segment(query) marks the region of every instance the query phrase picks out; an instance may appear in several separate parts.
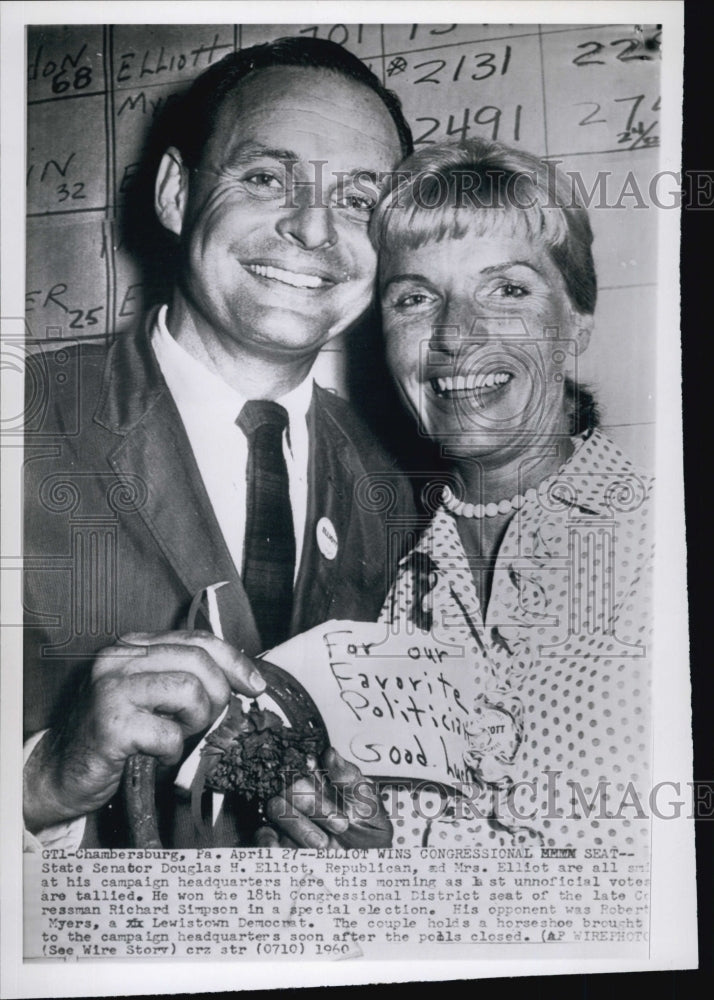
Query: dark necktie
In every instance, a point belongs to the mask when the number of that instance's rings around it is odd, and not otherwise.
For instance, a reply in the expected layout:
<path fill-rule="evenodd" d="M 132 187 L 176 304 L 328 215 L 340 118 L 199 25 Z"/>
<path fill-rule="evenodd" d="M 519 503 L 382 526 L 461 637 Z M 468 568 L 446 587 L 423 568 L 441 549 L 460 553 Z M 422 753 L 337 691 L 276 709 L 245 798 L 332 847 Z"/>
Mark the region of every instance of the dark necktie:
<path fill-rule="evenodd" d="M 287 470 L 283 450 L 283 434 L 288 422 L 287 410 L 275 402 L 258 400 L 246 402 L 236 422 L 248 438 L 249 448 L 246 478 L 247 488 L 247 511 L 242 578 L 265 650 L 289 637 L 292 610 L 295 561 L 295 540 Z"/>

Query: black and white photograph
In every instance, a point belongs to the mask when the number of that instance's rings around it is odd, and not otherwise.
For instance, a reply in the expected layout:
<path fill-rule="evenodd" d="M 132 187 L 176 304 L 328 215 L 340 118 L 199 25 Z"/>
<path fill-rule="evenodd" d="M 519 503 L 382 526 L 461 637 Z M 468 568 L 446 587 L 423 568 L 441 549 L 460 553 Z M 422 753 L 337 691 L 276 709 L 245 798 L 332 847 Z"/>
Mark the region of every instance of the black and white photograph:
<path fill-rule="evenodd" d="M 697 965 L 691 748 L 681 429 L 678 242 L 680 209 L 709 207 L 706 188 L 681 172 L 682 4 L 264 4 L 5 4 L 2 99 L 16 82 L 3 150 L 3 661 L 3 782 L 3 926 L 7 997 L 105 995 L 690 968 Z"/>

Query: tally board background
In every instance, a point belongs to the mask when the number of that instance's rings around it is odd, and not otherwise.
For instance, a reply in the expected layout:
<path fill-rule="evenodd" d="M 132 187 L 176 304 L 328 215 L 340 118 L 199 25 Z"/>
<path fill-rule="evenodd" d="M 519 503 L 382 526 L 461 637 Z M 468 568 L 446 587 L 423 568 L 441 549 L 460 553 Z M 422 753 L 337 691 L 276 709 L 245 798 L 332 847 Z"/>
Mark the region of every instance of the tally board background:
<path fill-rule="evenodd" d="M 122 214 L 152 124 L 166 101 L 206 67 L 230 51 L 285 35 L 300 34 L 329 38 L 354 51 L 400 97 L 417 144 L 483 135 L 559 161 L 563 170 L 578 171 L 587 192 L 592 189 L 599 171 L 607 171 L 605 206 L 591 209 L 599 287 L 595 334 L 580 364 L 580 377 L 593 387 L 604 411 L 604 426 L 639 465 L 653 466 L 657 234 L 657 211 L 646 193 L 658 167 L 660 66 L 657 25 L 352 24 L 33 26 L 27 28 L 27 338 L 32 346 L 48 346 L 82 337 L 114 337 L 133 329 L 148 302 L 142 267 L 123 237 Z M 338 339 L 324 352 L 316 367 L 317 380 L 345 392 L 345 354 Z M 646 204 L 632 190 L 632 177 Z"/>

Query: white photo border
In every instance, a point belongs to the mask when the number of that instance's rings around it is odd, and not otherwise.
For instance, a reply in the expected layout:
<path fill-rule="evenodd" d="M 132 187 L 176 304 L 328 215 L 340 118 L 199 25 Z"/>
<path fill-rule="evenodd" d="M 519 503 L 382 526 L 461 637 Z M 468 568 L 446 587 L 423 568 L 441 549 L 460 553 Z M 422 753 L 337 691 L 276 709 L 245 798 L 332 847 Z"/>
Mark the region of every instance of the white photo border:
<path fill-rule="evenodd" d="M 453 3 L 385 2 L 366 10 L 364 3 L 313 2 L 227 3 L 142 2 L 4 3 L 2 7 L 1 109 L 2 131 L 2 338 L 15 338 L 24 331 L 24 244 L 25 80 L 25 26 L 29 23 L 158 23 L 379 22 L 455 22 L 663 23 L 667 43 L 662 72 L 662 170 L 680 170 L 683 4 L 663 2 L 532 3 L 464 2 Z M 2 968 L 1 996 L 16 997 L 161 994 L 307 986 L 503 977 L 505 969 L 500 961 L 301 963 L 212 962 L 192 961 L 108 962 L 86 965 L 22 963 L 21 766 L 21 628 L 2 630 L 2 826 L 0 833 Z M 682 467 L 681 383 L 673 374 L 680 370 L 678 273 L 679 213 L 664 211 L 661 215 L 658 298 L 656 467 L 660 484 L 657 512 L 656 621 L 653 728 L 655 733 L 653 780 L 689 782 L 692 774 Z M 544 958 L 508 959 L 508 976 L 693 968 L 696 964 L 696 907 L 693 824 L 684 820 L 654 824 L 651 948 L 648 960 L 555 960 Z M 22 448 L 14 445 L 2 448 L 2 605 L 4 621 L 21 621 L 20 573 L 20 478 Z M 21 380 L 3 368 L 3 420 L 22 411 Z"/>

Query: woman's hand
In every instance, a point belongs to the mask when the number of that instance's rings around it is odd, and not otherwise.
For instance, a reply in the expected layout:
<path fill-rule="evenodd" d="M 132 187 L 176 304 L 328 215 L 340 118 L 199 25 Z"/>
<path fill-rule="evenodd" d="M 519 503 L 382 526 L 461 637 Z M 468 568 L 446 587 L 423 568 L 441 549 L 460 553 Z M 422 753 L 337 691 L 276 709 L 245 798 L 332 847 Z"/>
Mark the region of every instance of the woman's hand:
<path fill-rule="evenodd" d="M 335 848 L 351 848 L 362 849 L 391 847 L 393 833 L 392 826 L 376 788 L 355 765 L 343 759 L 334 748 L 328 748 L 322 756 L 322 768 L 315 770 L 310 778 L 300 778 L 294 781 L 284 796 L 276 796 L 269 800 L 266 810 L 271 826 L 264 827 L 256 834 L 256 845 L 268 847 L 279 846 L 302 847 L 314 849 Z"/>

